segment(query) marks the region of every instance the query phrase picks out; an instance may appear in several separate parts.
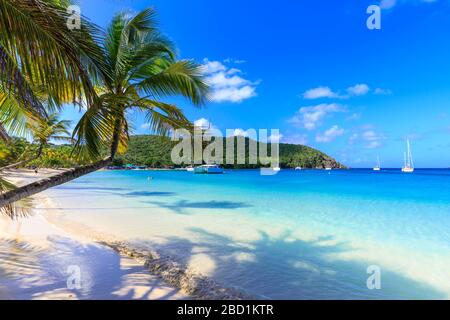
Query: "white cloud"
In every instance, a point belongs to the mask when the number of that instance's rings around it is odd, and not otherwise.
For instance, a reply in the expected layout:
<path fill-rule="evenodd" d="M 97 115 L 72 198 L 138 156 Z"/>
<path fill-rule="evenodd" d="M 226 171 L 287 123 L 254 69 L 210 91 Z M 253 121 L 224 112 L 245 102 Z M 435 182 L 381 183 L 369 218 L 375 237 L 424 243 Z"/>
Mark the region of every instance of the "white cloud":
<path fill-rule="evenodd" d="M 334 92 L 328 87 L 318 87 L 316 88 L 310 89 L 303 93 L 303 97 L 306 99 L 310 99 L 327 98 L 337 98 L 338 94 Z"/>
<path fill-rule="evenodd" d="M 375 149 L 383 146 L 383 142 L 386 138 L 381 134 L 376 131 L 375 130 L 372 125 L 366 125 L 364 126 L 363 126 L 361 131 L 353 133 L 350 137 L 349 140 L 349 144 L 353 144 L 359 142 L 363 144 L 365 148 L 371 149 Z"/>
<path fill-rule="evenodd" d="M 362 133 L 362 139 L 366 141 L 367 142 L 366 145 L 367 148 L 372 149 L 378 148 L 382 146 L 382 143 L 383 137 L 379 134 L 373 130 L 367 130 Z"/>
<path fill-rule="evenodd" d="M 357 85 L 347 88 L 347 91 L 350 96 L 359 96 L 367 94 L 369 91 L 370 90 L 367 84 L 355 84 Z"/>
<path fill-rule="evenodd" d="M 357 84 L 346 89 L 347 93 L 346 95 L 341 95 L 337 92 L 334 91 L 327 86 L 323 86 L 307 90 L 303 94 L 303 98 L 306 99 L 332 98 L 343 99 L 347 99 L 351 97 L 358 96 L 366 95 L 370 90 L 369 86 L 363 83 L 361 84 Z"/>
<path fill-rule="evenodd" d="M 392 91 L 390 89 L 376 88 L 374 91 L 375 94 L 380 95 L 388 95 L 392 94 Z"/>
<path fill-rule="evenodd" d="M 339 112 L 345 112 L 347 108 L 339 104 L 333 103 L 331 104 L 321 104 L 314 106 L 301 107 L 291 119 L 289 119 L 289 122 L 303 127 L 308 130 L 312 130 L 316 128 L 322 119 L 329 114 Z"/>
<path fill-rule="evenodd" d="M 397 5 L 402 4 L 411 3 L 415 2 L 415 3 L 419 2 L 424 3 L 430 3 L 437 2 L 437 0 L 381 0 L 380 4 L 380 8 L 383 9 L 391 9 Z"/>
<path fill-rule="evenodd" d="M 212 128 L 213 127 L 212 123 L 208 120 L 204 118 L 201 118 L 194 121 L 194 126 L 197 127 L 204 129 Z"/>
<path fill-rule="evenodd" d="M 349 140 L 349 144 L 352 144 L 359 138 L 359 134 L 358 133 L 354 133 L 350 136 Z"/>
<path fill-rule="evenodd" d="M 144 130 L 148 130 L 150 128 L 150 124 L 148 123 L 144 123 L 139 127 Z"/>
<path fill-rule="evenodd" d="M 364 140 L 368 141 L 372 141 L 377 139 L 378 137 L 378 136 L 374 130 L 369 130 L 364 132 L 363 133 L 362 137 L 363 135 Z"/>
<path fill-rule="evenodd" d="M 252 82 L 242 77 L 242 71 L 236 68 L 230 68 L 226 66 L 221 62 L 217 61 L 210 61 L 205 58 L 203 68 L 206 75 L 206 81 L 211 87 L 212 91 L 209 98 L 215 102 L 226 102 L 239 103 L 256 95 L 256 87 L 259 82 Z"/>
<path fill-rule="evenodd" d="M 351 121 L 355 120 L 359 120 L 361 117 L 361 113 L 352 113 L 351 115 L 346 118 L 346 120 Z"/>
<path fill-rule="evenodd" d="M 210 99 L 216 102 L 228 102 L 239 103 L 249 98 L 256 96 L 255 87 L 246 86 L 241 88 L 224 88 L 216 90 L 211 94 Z"/>
<path fill-rule="evenodd" d="M 382 146 L 382 142 L 380 141 L 374 141 L 370 142 L 365 146 L 370 149 L 374 149 L 378 148 Z"/>
<path fill-rule="evenodd" d="M 294 144 L 307 145 L 308 143 L 308 138 L 306 134 L 296 134 L 294 135 L 290 135 L 282 139 L 284 143 Z"/>
<path fill-rule="evenodd" d="M 232 73 L 227 73 L 221 72 L 212 75 L 208 78 L 208 82 L 212 87 L 217 89 L 221 89 L 229 87 L 239 87 L 244 85 L 248 83 L 246 80 L 236 75 L 232 75 Z"/>
<path fill-rule="evenodd" d="M 316 141 L 319 142 L 330 142 L 334 140 L 338 137 L 344 134 L 345 130 L 341 128 L 337 125 L 334 125 L 323 133 L 316 136 Z"/>
<path fill-rule="evenodd" d="M 380 8 L 385 9 L 389 9 L 395 6 L 397 1 L 395 0 L 382 0 L 380 3 Z"/>
<path fill-rule="evenodd" d="M 233 135 L 233 136 L 237 136 L 248 137 L 249 134 L 247 130 L 244 130 L 240 128 L 238 128 L 234 130 Z"/>
<path fill-rule="evenodd" d="M 279 134 L 273 134 L 268 137 L 268 141 L 272 143 L 279 143 L 283 136 L 281 133 L 277 133 Z"/>
<path fill-rule="evenodd" d="M 236 59 L 232 58 L 228 58 L 224 60 L 223 59 L 224 63 L 228 63 L 241 64 L 246 63 L 246 60 Z"/>
<path fill-rule="evenodd" d="M 210 74 L 215 73 L 221 71 L 225 71 L 226 69 L 226 68 L 221 62 L 217 61 L 210 61 L 206 59 L 204 61 L 203 67 L 204 71 L 206 74 Z"/>

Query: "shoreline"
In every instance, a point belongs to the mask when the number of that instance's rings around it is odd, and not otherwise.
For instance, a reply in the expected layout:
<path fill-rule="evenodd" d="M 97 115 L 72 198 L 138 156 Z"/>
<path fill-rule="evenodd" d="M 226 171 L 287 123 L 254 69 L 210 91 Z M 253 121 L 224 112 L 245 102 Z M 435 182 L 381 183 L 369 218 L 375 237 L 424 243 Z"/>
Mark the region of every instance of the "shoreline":
<path fill-rule="evenodd" d="M 173 258 L 153 249 L 130 244 L 126 240 L 107 234 L 99 232 L 81 223 L 67 220 L 60 214 L 52 212 L 47 212 L 43 215 L 48 222 L 59 227 L 68 232 L 85 238 L 112 249 L 119 254 L 136 260 L 143 265 L 150 274 L 160 277 L 167 284 L 177 288 L 191 299 L 206 300 L 230 300 L 255 299 L 255 297 L 238 289 L 223 286 L 208 277 L 192 271 L 186 266 L 178 262 Z M 58 209 L 56 204 L 52 200 L 45 198 L 47 208 Z"/>
<path fill-rule="evenodd" d="M 40 194 L 33 197 L 33 204 L 30 217 L 20 218 L 14 221 L 9 220 L 5 217 L 0 217 L 0 237 L 4 243 L 13 243 L 16 247 L 12 249 L 7 246 L 0 246 L 0 258 L 3 264 L 11 263 L 11 251 L 20 250 L 20 246 L 39 248 L 35 263 L 30 268 L 42 269 L 52 267 L 40 260 L 52 260 L 46 255 L 55 256 L 57 261 L 61 252 L 55 252 L 55 248 L 49 243 L 55 238 L 63 238 L 82 247 L 93 247 L 101 252 L 105 252 L 115 260 L 124 260 L 123 264 L 135 268 L 141 278 L 148 278 L 148 285 L 140 281 L 138 290 L 129 284 L 117 289 L 124 291 L 135 291 L 135 298 L 145 299 L 144 294 L 139 295 L 137 291 L 144 292 L 149 291 L 155 293 L 148 299 L 156 299 L 167 296 L 171 299 L 218 299 L 222 300 L 255 298 L 236 289 L 224 287 L 205 276 L 192 272 L 186 267 L 167 256 L 147 248 L 138 248 L 131 245 L 122 239 L 106 234 L 100 233 L 80 223 L 65 219 L 59 211 L 56 203 L 44 195 Z M 0 269 L 0 299 L 7 299 L 23 298 L 21 290 L 33 292 L 33 297 L 40 299 L 83 299 L 83 295 L 79 295 L 61 286 L 61 280 L 52 292 L 40 292 L 38 284 L 35 289 L 32 284 L 23 285 L 19 282 L 9 280 L 21 276 L 22 270 L 13 265 L 7 271 Z M 56 173 L 60 170 L 41 169 L 38 175 L 31 170 L 13 170 L 9 172 L 8 180 L 18 185 Z M 104 269 L 111 267 L 104 261 L 92 261 L 96 268 Z M 91 292 L 89 298 L 99 299 L 108 298 L 101 293 Z M 107 282 L 117 282 L 122 279 L 101 279 Z M 76 255 L 71 258 L 76 260 L 81 258 L 83 254 Z M 58 274 L 62 276 L 61 270 L 49 270 Z M 115 265 L 115 269 L 122 269 L 122 265 Z M 32 270 L 26 270 L 31 272 L 30 276 L 34 276 Z M 114 298 L 121 299 L 120 294 Z M 58 261 L 57 265 L 64 261 Z M 97 280 L 91 279 L 92 283 Z"/>
<path fill-rule="evenodd" d="M 365 190 L 354 192 L 355 198 L 351 200 L 340 194 L 341 186 L 353 188 L 355 178 L 360 181 L 358 173 L 334 178 L 336 193 L 320 192 L 325 178 L 319 173 L 311 177 L 309 192 L 298 192 L 296 187 L 283 198 L 279 192 L 285 189 L 276 189 L 275 209 L 266 209 L 270 198 L 261 196 L 274 193 L 264 187 L 252 194 L 243 192 L 262 180 L 256 173 L 244 189 L 234 189 L 236 183 L 241 181 L 242 176 L 229 177 L 230 183 L 222 186 L 220 178 L 190 178 L 173 174 L 155 174 L 150 182 L 145 172 L 139 175 L 131 175 L 127 181 L 122 174 L 109 175 L 102 173 L 81 179 L 69 185 L 42 193 L 51 201 L 37 204 L 35 208 L 50 222 L 66 231 L 109 246 L 122 253 L 141 260 L 141 268 L 165 278 L 164 283 L 179 288 L 183 286 L 182 279 L 191 294 L 208 299 L 220 285 L 208 283 L 208 278 L 235 288 L 256 292 L 258 298 L 289 298 L 288 294 L 296 294 L 298 299 L 336 298 L 379 299 L 419 298 L 440 299 L 448 297 L 448 253 L 444 230 L 434 223 L 424 224 L 429 213 L 445 225 L 445 206 L 420 202 L 414 204 L 414 210 L 410 212 L 410 195 L 398 192 L 396 198 L 387 198 L 367 206 L 372 199 Z M 367 265 L 378 265 L 383 268 L 383 277 L 388 285 L 383 291 L 366 291 L 366 269 Z M 402 177 L 390 176 L 392 190 L 405 183 Z M 206 179 L 208 195 L 195 195 L 194 188 L 203 187 Z M 298 214 L 282 215 L 294 205 L 304 208 Z M 327 204 L 320 205 L 329 201 L 342 203 L 336 209 Z M 430 175 L 417 175 L 415 179 L 426 182 Z M 330 284 L 337 289 L 331 293 L 322 289 Z M 301 187 L 306 181 L 296 179 L 294 186 Z M 403 231 L 405 221 L 415 222 Z M 303 279 L 310 281 L 316 286 L 305 286 Z M 437 192 L 433 199 L 442 198 L 443 192 Z M 188 288 L 191 277 L 195 283 L 194 288 Z M 369 173 L 361 176 L 371 183 Z M 193 276 L 202 274 L 208 277 L 197 279 Z M 439 238 L 432 238 L 431 227 Z M 434 180 L 429 186 L 438 188 Z M 274 182 L 286 181 L 284 176 Z M 370 218 L 377 216 L 376 225 Z M 258 214 L 267 210 L 270 215 Z M 411 288 L 407 293 L 402 289 L 406 287 Z M 293 283 L 294 276 L 301 280 Z"/>

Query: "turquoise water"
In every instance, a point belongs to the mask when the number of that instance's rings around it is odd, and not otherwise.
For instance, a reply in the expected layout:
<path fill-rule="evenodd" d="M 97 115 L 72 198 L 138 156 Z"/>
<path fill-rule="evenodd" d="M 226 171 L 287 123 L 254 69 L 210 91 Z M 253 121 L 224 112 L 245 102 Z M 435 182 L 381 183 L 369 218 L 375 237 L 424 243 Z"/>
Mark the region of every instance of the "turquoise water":
<path fill-rule="evenodd" d="M 51 190 L 46 195 L 57 202 L 67 218 L 82 222 L 96 230 L 121 236 L 140 245 L 156 248 L 180 261 L 226 285 L 238 287 L 261 297 L 276 299 L 413 299 L 418 298 L 449 299 L 450 293 L 450 170 L 418 170 L 412 174 L 403 174 L 397 170 L 385 170 L 379 173 L 368 170 L 319 171 L 311 170 L 283 170 L 274 176 L 261 176 L 257 170 L 229 170 L 223 175 L 197 175 L 187 172 L 165 171 L 107 171 L 97 172 Z M 381 289 L 369 290 L 366 283 L 368 277 L 367 268 L 372 265 L 379 266 Z"/>

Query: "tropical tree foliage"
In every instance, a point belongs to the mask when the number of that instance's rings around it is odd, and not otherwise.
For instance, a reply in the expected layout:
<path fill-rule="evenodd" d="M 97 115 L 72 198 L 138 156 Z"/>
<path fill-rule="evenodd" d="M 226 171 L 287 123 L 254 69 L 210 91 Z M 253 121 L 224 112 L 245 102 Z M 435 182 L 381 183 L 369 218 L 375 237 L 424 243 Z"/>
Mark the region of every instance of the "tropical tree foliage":
<path fill-rule="evenodd" d="M 168 96 L 180 95 L 188 99 L 195 105 L 200 105 L 206 101 L 208 87 L 204 82 L 200 66 L 189 60 L 177 60 L 174 47 L 158 30 L 153 9 L 147 9 L 133 16 L 119 14 L 115 16 L 104 38 L 96 37 L 98 31 L 85 21 L 83 29 L 67 37 L 50 26 L 60 26 L 67 17 L 61 6 L 62 1 L 15 1 L 0 0 L 0 23 L 17 33 L 17 23 L 25 30 L 29 28 L 33 29 L 31 42 L 36 44 L 25 44 L 25 48 L 19 47 L 25 40 L 20 35 L 0 38 L 0 44 L 6 54 L 2 60 L 2 50 L 0 46 L 0 71 L 5 71 L 2 87 L 3 109 L 10 110 L 3 115 L 0 111 L 0 121 L 9 120 L 10 129 L 27 117 L 48 117 L 36 92 L 42 92 L 52 104 L 59 106 L 70 97 L 79 104 L 85 96 L 86 111 L 74 130 L 74 154 L 81 159 L 101 159 L 101 151 L 106 145 L 110 150 L 106 158 L 81 167 L 74 168 L 46 179 L 0 194 L 0 206 L 6 205 L 96 170 L 110 163 L 117 153 L 125 151 L 128 144 L 130 128 L 127 116 L 132 111 L 143 112 L 151 129 L 158 134 L 164 134 L 175 128 L 191 128 L 190 124 L 179 107 L 161 100 Z M 12 22 L 6 21 L 11 14 L 17 14 L 12 7 L 13 1 L 24 12 L 23 18 Z M 49 73 L 56 59 L 56 68 L 67 68 L 62 72 Z M 12 92 L 16 103 L 8 102 Z M 20 110 L 15 106 L 28 105 L 26 109 Z M 69 60 L 64 60 L 64 54 L 69 54 Z M 45 13 L 52 17 L 48 22 Z"/>
<path fill-rule="evenodd" d="M 189 127 L 190 123 L 178 107 L 160 100 L 171 95 L 181 95 L 187 98 L 195 105 L 200 105 L 205 102 L 208 87 L 203 80 L 200 66 L 189 60 L 176 60 L 174 45 L 158 31 L 154 9 L 146 9 L 131 18 L 123 13 L 116 15 L 109 26 L 103 45 L 105 62 L 107 70 L 106 76 L 102 80 L 102 86 L 97 88 L 98 96 L 98 103 L 87 111 L 75 128 L 75 134 L 77 141 L 75 149 L 78 154 L 88 154 L 90 158 L 100 156 L 101 145 L 107 144 L 110 148 L 110 154 L 113 159 L 117 152 L 122 152 L 126 150 L 129 138 L 130 125 L 127 119 L 127 113 L 134 111 L 143 112 L 150 127 L 155 133 L 164 134 L 170 129 L 182 127 Z"/>
<path fill-rule="evenodd" d="M 28 122 L 27 127 L 31 132 L 34 139 L 34 144 L 30 144 L 28 149 L 27 147 L 19 159 L 20 161 L 0 168 L 0 172 L 4 170 L 15 168 L 19 166 L 22 166 L 42 156 L 44 148 L 52 141 L 66 141 L 72 142 L 69 129 L 71 121 L 58 119 L 58 114 L 53 113 L 46 118 Z M 36 150 L 30 157 L 30 149 L 34 149 L 36 145 Z"/>
<path fill-rule="evenodd" d="M 101 32 L 84 18 L 80 29 L 71 30 L 66 27 L 69 16 L 67 9 L 70 1 L 60 0 L 0 0 L 0 65 L 0 81 L 3 93 L 13 97 L 18 103 L 16 105 L 31 114 L 44 116 L 45 112 L 33 89 L 40 86 L 45 86 L 45 90 L 56 100 L 69 99 L 80 102 L 84 96 L 90 103 L 95 96 L 92 81 L 94 75 L 102 72 L 102 63 L 101 50 L 95 43 L 101 40 Z"/>

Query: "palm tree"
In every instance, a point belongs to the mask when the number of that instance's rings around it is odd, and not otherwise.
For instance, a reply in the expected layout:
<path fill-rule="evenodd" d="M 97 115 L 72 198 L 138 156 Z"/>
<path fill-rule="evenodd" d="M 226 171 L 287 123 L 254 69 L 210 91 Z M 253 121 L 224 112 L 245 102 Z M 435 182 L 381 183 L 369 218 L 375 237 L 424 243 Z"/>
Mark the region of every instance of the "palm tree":
<path fill-rule="evenodd" d="M 130 18 L 124 13 L 117 14 L 113 19 L 107 31 L 106 38 L 103 44 L 107 75 L 103 79 L 102 86 L 97 88 L 98 100 L 96 105 L 90 108 L 82 118 L 74 130 L 77 140 L 75 147 L 75 152 L 80 155 L 87 155 L 95 158 L 99 156 L 99 144 L 107 145 L 110 149 L 110 155 L 113 159 L 117 152 L 125 150 L 127 146 L 129 126 L 126 116 L 128 112 L 135 110 L 144 112 L 151 127 L 156 133 L 166 134 L 169 129 L 187 127 L 191 124 L 177 106 L 163 102 L 158 99 L 174 94 L 179 94 L 187 98 L 195 105 L 204 104 L 208 88 L 204 82 L 200 66 L 189 60 L 176 60 L 174 45 L 158 32 L 154 9 L 146 9 Z"/>
<path fill-rule="evenodd" d="M 81 30 L 68 30 L 66 23 L 69 17 L 66 11 L 70 1 L 64 0 L 0 0 L 0 109 L 6 104 L 8 108 L 14 106 L 14 114 L 24 117 L 32 117 L 45 118 L 47 114 L 34 88 L 41 87 L 58 102 L 62 100 L 70 100 L 81 104 L 84 98 L 89 104 L 95 99 L 95 91 L 91 80 L 103 71 L 101 49 L 96 45 L 96 41 L 101 40 L 100 31 L 86 20 L 82 19 Z M 13 124 L 18 119 L 8 118 L 10 122 L 6 123 L 1 118 L 0 127 L 0 139 L 8 140 L 7 126 Z"/>
<path fill-rule="evenodd" d="M 70 136 L 69 128 L 72 121 L 64 120 L 59 120 L 57 113 L 48 114 L 48 118 L 28 123 L 27 127 L 31 131 L 34 138 L 34 143 L 37 147 L 36 153 L 33 157 L 22 160 L 16 163 L 5 166 L 0 168 L 0 172 L 10 169 L 25 165 L 27 163 L 39 158 L 42 154 L 43 149 L 47 146 L 51 140 L 61 141 L 65 141 L 74 142 Z"/>
<path fill-rule="evenodd" d="M 195 105 L 201 105 L 206 101 L 208 87 L 205 83 L 201 67 L 190 60 L 176 60 L 174 46 L 158 32 L 154 9 L 146 9 L 132 17 L 122 14 L 115 15 L 108 29 L 106 38 L 102 45 L 103 51 L 103 62 L 107 69 L 102 73 L 101 86 L 97 87 L 98 98 L 91 104 L 75 128 L 74 135 L 76 139 L 74 151 L 77 156 L 100 160 L 86 166 L 71 169 L 44 180 L 20 187 L 0 195 L 0 207 L 97 170 L 111 163 L 117 153 L 126 151 L 130 128 L 126 115 L 130 110 L 137 110 L 145 113 L 147 121 L 156 133 L 165 134 L 171 129 L 192 126 L 177 106 L 163 102 L 161 98 L 173 95 L 181 95 L 188 99 Z M 109 149 L 108 157 L 101 159 L 101 150 L 106 145 Z"/>

